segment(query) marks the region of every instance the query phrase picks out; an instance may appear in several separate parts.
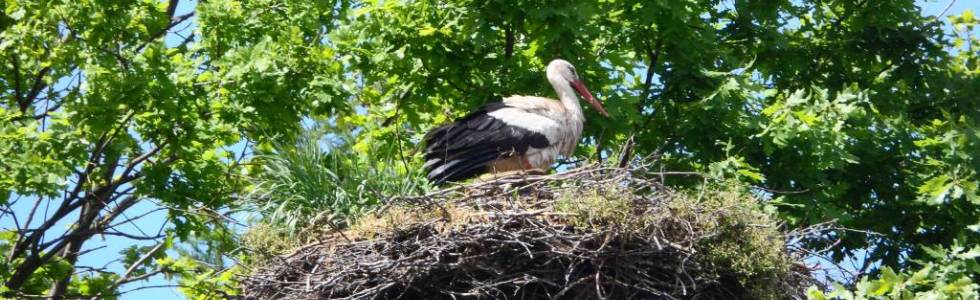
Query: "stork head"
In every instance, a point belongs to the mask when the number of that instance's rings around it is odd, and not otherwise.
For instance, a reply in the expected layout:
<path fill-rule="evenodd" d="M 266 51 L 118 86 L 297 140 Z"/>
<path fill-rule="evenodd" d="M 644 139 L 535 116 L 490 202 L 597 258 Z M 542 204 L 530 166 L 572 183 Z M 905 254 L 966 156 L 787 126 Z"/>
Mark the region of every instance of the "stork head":
<path fill-rule="evenodd" d="M 556 89 L 562 88 L 566 86 L 572 88 L 578 95 L 584 99 L 602 115 L 608 117 L 608 113 L 601 104 L 589 91 L 583 82 L 579 77 L 575 68 L 568 62 L 562 59 L 555 59 L 549 63 L 546 73 L 549 80 Z"/>

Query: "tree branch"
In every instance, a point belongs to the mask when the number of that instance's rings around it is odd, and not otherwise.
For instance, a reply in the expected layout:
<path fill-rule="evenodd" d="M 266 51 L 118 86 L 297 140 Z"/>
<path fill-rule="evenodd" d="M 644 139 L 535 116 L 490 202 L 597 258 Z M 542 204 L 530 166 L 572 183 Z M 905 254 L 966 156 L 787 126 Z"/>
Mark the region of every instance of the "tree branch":
<path fill-rule="evenodd" d="M 31 209 L 29 213 L 26 221 L 24 224 L 23 228 L 18 228 L 17 240 L 15 243 L 15 245 L 20 243 L 22 241 L 25 234 L 28 230 L 33 219 L 36 213 L 36 211 L 43 199 L 39 197 L 35 201 L 35 203 Z M 14 248 L 12 248 L 9 256 L 12 260 L 13 256 L 13 252 Z"/>
<path fill-rule="evenodd" d="M 132 273 L 141 265 L 163 248 L 165 244 L 164 242 L 161 242 L 141 257 L 128 268 L 119 279 L 116 280 L 112 285 L 101 292 L 92 297 L 91 300 L 98 300 L 104 291 L 112 291 L 119 287 L 122 284 L 130 281 L 134 281 L 139 279 L 135 279 L 127 281 Z"/>
<path fill-rule="evenodd" d="M 61 102 L 56 102 L 54 106 L 46 108 L 44 112 L 43 112 L 30 117 L 35 120 L 39 120 L 48 116 L 53 112 L 57 110 L 61 107 L 64 102 L 60 101 Z"/>
<path fill-rule="evenodd" d="M 515 42 L 515 35 L 512 22 L 511 24 L 510 22 L 505 30 L 505 58 L 510 59 L 513 55 L 514 46 Z"/>
<path fill-rule="evenodd" d="M 120 285 L 142 280 L 149 278 L 162 273 L 167 270 L 163 269 L 159 269 L 152 271 L 145 274 L 128 278 L 124 280 L 120 283 Z"/>
<path fill-rule="evenodd" d="M 662 51 L 662 39 L 658 39 L 655 51 L 647 51 L 650 63 L 647 76 L 645 83 L 645 88 L 639 103 L 638 112 L 641 116 L 643 109 L 649 104 L 652 82 L 652 77 L 650 70 L 654 68 L 659 59 L 659 57 Z M 643 126 L 638 128 L 640 130 L 647 128 L 654 119 L 652 115 L 643 123 Z"/>
<path fill-rule="evenodd" d="M 646 47 L 646 52 L 648 60 L 648 65 L 643 90 L 640 97 L 638 107 L 638 112 L 642 115 L 643 109 L 647 106 L 649 97 L 651 92 L 653 76 L 655 75 L 655 69 L 657 65 L 662 48 L 663 39 L 659 37 L 654 48 Z"/>
<path fill-rule="evenodd" d="M 18 258 L 26 252 L 28 246 L 35 245 L 36 250 L 31 252 L 17 268 L 5 284 L 10 291 L 18 290 L 38 267 L 49 261 L 67 247 L 76 245 L 80 247 L 83 242 L 97 232 L 101 232 L 116 216 L 136 203 L 135 197 L 131 196 L 125 200 L 112 212 L 106 215 L 93 228 L 93 223 L 117 187 L 142 177 L 141 173 L 130 174 L 136 165 L 147 159 L 159 150 L 160 146 L 136 158 L 128 164 L 125 173 L 118 179 L 96 189 L 77 201 L 71 201 L 77 198 L 77 194 L 86 183 L 88 177 L 97 165 L 98 157 L 111 137 L 108 132 L 101 137 L 107 140 L 97 146 L 93 153 L 85 172 L 79 175 L 80 179 L 71 197 L 67 198 L 53 215 L 33 233 L 21 243 L 16 245 L 11 253 L 11 259 Z M 60 220 L 79 207 L 83 208 L 74 229 L 68 234 L 37 247 L 44 233 Z M 41 249 L 48 249 L 47 253 L 40 255 Z"/>
<path fill-rule="evenodd" d="M 67 194 L 61 205 L 52 216 L 45 221 L 42 225 L 38 227 L 32 235 L 21 244 L 16 244 L 11 253 L 10 259 L 13 259 L 23 254 L 28 245 L 39 244 L 42 235 L 56 223 L 73 211 L 89 201 L 94 194 L 97 197 L 105 193 L 111 194 L 117 186 L 128 183 L 141 177 L 142 174 L 126 175 L 104 186 L 96 188 L 87 195 L 78 201 L 73 200 L 79 199 L 78 195 L 81 191 L 88 180 L 89 176 L 94 169 L 108 141 L 99 143 L 89 160 L 85 171 L 79 174 L 79 181 L 69 197 Z M 55 242 L 53 240 L 38 248 L 42 249 L 46 248 Z M 105 133 L 100 139 L 107 138 Z M 106 195 L 101 198 L 108 198 L 108 195 Z"/>
<path fill-rule="evenodd" d="M 110 231 L 92 232 L 95 233 L 111 236 L 116 236 L 123 237 L 134 240 L 156 240 L 165 237 L 165 235 L 147 236 L 143 236 L 124 233 L 116 230 Z"/>
<path fill-rule="evenodd" d="M 136 47 L 134 52 L 138 53 L 142 50 L 153 41 L 163 36 L 171 29 L 177 25 L 189 19 L 194 16 L 194 11 L 180 16 L 173 17 L 171 23 L 167 26 L 159 31 L 150 36 L 150 38 L 142 43 Z M 172 0 L 171 2 L 176 2 Z"/>
<path fill-rule="evenodd" d="M 52 256 L 58 253 L 73 271 L 83 245 L 87 239 L 82 235 L 78 235 L 72 234 L 56 247 L 57 250 L 52 250 L 44 256 Z M 91 222 L 92 218 L 98 215 L 100 203 L 86 201 L 83 205 L 79 214 L 77 226 L 75 232 L 86 229 Z M 72 278 L 70 273 L 62 277 L 56 279 L 52 284 L 48 295 L 53 299 L 62 299 L 67 291 Z M 50 258 L 42 259 L 42 263 L 50 260 Z"/>
<path fill-rule="evenodd" d="M 130 223 L 147 216 L 149 216 L 148 215 L 167 209 L 163 207 L 159 207 L 143 213 L 134 217 L 128 218 L 124 220 L 107 226 L 106 228 L 109 229 L 117 227 L 125 224 Z"/>
<path fill-rule="evenodd" d="M 108 204 L 108 198 L 113 189 L 107 189 L 100 193 L 94 194 L 96 197 L 86 197 L 93 200 L 85 201 L 79 214 L 79 219 L 70 233 L 64 236 L 44 255 L 37 261 L 42 264 L 49 261 L 59 254 L 73 267 L 78 257 L 78 253 L 85 241 L 95 234 L 104 232 L 106 226 L 117 216 L 136 203 L 137 197 L 131 196 L 122 201 L 113 211 L 99 219 L 99 213 L 104 206 Z M 49 296 L 55 299 L 60 299 L 65 293 L 71 278 L 70 274 L 53 283 Z M 24 269 L 20 265 L 12 278 Z M 105 187 L 114 186 L 110 184 Z"/>
<path fill-rule="evenodd" d="M 120 54 L 118 48 L 114 51 L 100 45 L 92 45 L 93 47 L 114 57 L 117 61 L 124 69 L 129 70 L 129 60 L 124 57 Z M 81 37 L 69 24 L 68 20 L 62 18 L 62 21 L 69 33 L 70 37 L 80 40 L 80 41 L 88 43 L 88 41 Z"/>
<path fill-rule="evenodd" d="M 166 13 L 169 18 L 173 19 L 177 7 L 179 2 L 179 0 L 170 0 L 167 9 Z"/>
<path fill-rule="evenodd" d="M 159 152 L 163 147 L 167 145 L 166 141 L 160 143 L 158 146 L 135 158 L 127 164 L 124 170 L 121 174 L 122 177 L 126 177 L 130 175 L 130 174 L 135 168 L 135 167 L 148 159 L 152 156 Z"/>
<path fill-rule="evenodd" d="M 20 70 L 19 61 L 17 58 L 16 54 L 11 56 L 11 59 L 13 67 L 13 75 L 15 84 L 14 89 L 14 99 L 18 104 L 22 112 L 27 109 L 23 106 L 22 89 L 22 84 L 20 76 Z"/>
<path fill-rule="evenodd" d="M 102 232 L 110 225 L 113 220 L 125 211 L 137 203 L 140 198 L 134 196 L 130 196 L 125 199 L 119 204 L 111 211 L 102 217 L 94 229 L 98 232 Z"/>
<path fill-rule="evenodd" d="M 43 80 L 46 75 L 50 72 L 51 68 L 50 67 L 46 67 L 41 69 L 38 73 L 35 78 L 31 89 L 21 103 L 21 112 L 26 114 L 26 109 L 34 102 L 41 91 L 46 85 Z"/>
<path fill-rule="evenodd" d="M 164 285 L 160 285 L 142 286 L 131 289 L 126 291 L 114 293 L 117 296 L 140 290 L 158 288 L 183 288 L 188 286 L 177 284 L 166 284 Z"/>

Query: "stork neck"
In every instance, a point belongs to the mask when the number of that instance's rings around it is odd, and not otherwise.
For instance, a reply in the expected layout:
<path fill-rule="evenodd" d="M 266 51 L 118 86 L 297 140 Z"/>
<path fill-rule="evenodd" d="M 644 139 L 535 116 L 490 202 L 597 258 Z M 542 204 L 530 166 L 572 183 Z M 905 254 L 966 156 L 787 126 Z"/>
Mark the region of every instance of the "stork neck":
<path fill-rule="evenodd" d="M 564 107 L 571 115 L 579 120 L 584 120 L 584 116 L 580 105 L 579 100 L 574 90 L 568 82 L 563 82 L 558 84 L 554 84 L 554 87 L 559 98 L 559 99 Z"/>

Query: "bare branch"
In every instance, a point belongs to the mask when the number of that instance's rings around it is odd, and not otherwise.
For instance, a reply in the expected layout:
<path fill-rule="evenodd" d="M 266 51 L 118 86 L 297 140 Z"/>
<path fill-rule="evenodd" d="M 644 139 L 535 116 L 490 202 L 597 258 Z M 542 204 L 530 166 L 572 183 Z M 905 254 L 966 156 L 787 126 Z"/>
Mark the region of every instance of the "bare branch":
<path fill-rule="evenodd" d="M 162 234 L 154 236 L 142 236 L 124 233 L 119 231 L 113 230 L 105 230 L 107 231 L 94 232 L 100 234 L 112 236 L 118 236 L 123 237 L 134 240 L 156 240 L 167 236 Z"/>
<path fill-rule="evenodd" d="M 140 266 L 164 247 L 166 243 L 162 242 L 156 245 L 156 246 L 146 253 L 135 262 L 124 272 L 120 278 L 115 281 L 112 285 L 104 290 L 108 291 L 115 290 L 120 285 L 124 283 L 129 279 L 131 274 Z M 100 293 L 92 297 L 91 300 L 97 300 L 102 295 L 101 291 Z"/>
<path fill-rule="evenodd" d="M 940 18 L 948 12 L 951 7 L 955 4 L 956 0 L 951 0 L 937 17 L 938 18 Z"/>
<path fill-rule="evenodd" d="M 125 177 L 129 176 L 136 166 L 145 161 L 160 151 L 163 147 L 167 145 L 166 141 L 160 143 L 158 146 L 131 160 L 126 166 L 124 170 L 121 174 L 121 176 Z"/>
<path fill-rule="evenodd" d="M 165 269 L 159 269 L 152 271 L 142 275 L 137 276 L 133 276 L 124 280 L 123 280 L 118 284 L 120 285 L 142 280 L 144 280 L 162 273 L 166 271 Z"/>
<path fill-rule="evenodd" d="M 663 38 L 658 38 L 654 46 L 650 47 L 648 43 L 645 50 L 648 61 L 646 73 L 642 92 L 640 96 L 639 106 L 638 108 L 642 114 L 643 108 L 647 105 L 648 99 L 651 92 L 653 76 L 654 76 L 662 49 L 663 45 Z"/>
<path fill-rule="evenodd" d="M 118 296 L 122 295 L 136 291 L 147 289 L 164 288 L 182 288 L 187 286 L 176 284 L 167 284 L 165 285 L 154 285 L 142 286 L 128 290 L 120 292 L 118 292 L 114 295 Z"/>
<path fill-rule="evenodd" d="M 172 19 L 173 19 L 177 7 L 179 3 L 179 0 L 170 0 L 168 4 L 167 10 L 166 12 L 168 17 Z"/>
<path fill-rule="evenodd" d="M 107 229 L 109 229 L 117 227 L 125 224 L 130 223 L 147 216 L 154 213 L 165 210 L 167 209 L 164 207 L 159 207 L 154 209 L 153 209 L 141 214 L 134 217 L 128 218 L 127 219 L 107 226 Z"/>

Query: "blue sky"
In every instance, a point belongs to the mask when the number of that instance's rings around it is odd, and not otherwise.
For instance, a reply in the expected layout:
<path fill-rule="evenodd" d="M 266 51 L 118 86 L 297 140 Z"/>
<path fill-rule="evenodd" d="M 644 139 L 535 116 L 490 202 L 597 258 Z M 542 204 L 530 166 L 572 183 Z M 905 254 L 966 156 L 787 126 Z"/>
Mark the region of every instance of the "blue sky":
<path fill-rule="evenodd" d="M 107 236 L 103 238 L 97 237 L 85 245 L 90 249 L 98 249 L 80 257 L 79 265 L 100 266 L 105 266 L 108 270 L 121 273 L 126 267 L 113 259 L 118 258 L 117 252 L 133 245 L 154 245 L 155 241 L 135 241 L 123 238 Z M 155 286 L 166 286 L 174 284 L 158 276 L 147 281 L 128 284 L 124 287 L 122 291 L 138 288 L 145 288 L 122 295 L 122 299 L 129 300 L 174 299 L 182 299 L 181 294 L 174 287 L 167 287 L 149 288 Z M 123 229 L 129 232 L 138 232 L 143 231 L 152 234 L 166 224 L 166 213 L 162 210 L 154 211 L 159 207 L 152 202 L 142 201 L 126 213 L 129 218 L 145 213 L 150 213 L 145 217 Z M 971 9 L 976 12 L 980 10 L 980 0 L 961 0 L 955 1 L 943 0 L 924 1 L 920 0 L 916 2 L 923 8 L 923 13 L 927 15 L 936 15 L 946 10 L 945 16 L 960 14 L 967 9 Z M 175 28 L 176 32 L 168 34 L 165 41 L 169 47 L 177 44 L 193 31 L 196 19 L 191 19 L 188 26 L 179 26 Z M 30 199 L 22 199 L 13 206 L 14 211 L 20 216 L 26 215 L 34 201 Z M 196 4 L 196 0 L 182 0 L 175 14 L 179 15 L 192 11 Z M 0 230 L 8 229 L 14 227 L 12 218 L 0 218 Z M 64 224 L 58 224 L 58 228 L 67 228 L 68 222 Z M 240 153 L 241 149 L 234 149 L 236 153 Z"/>

